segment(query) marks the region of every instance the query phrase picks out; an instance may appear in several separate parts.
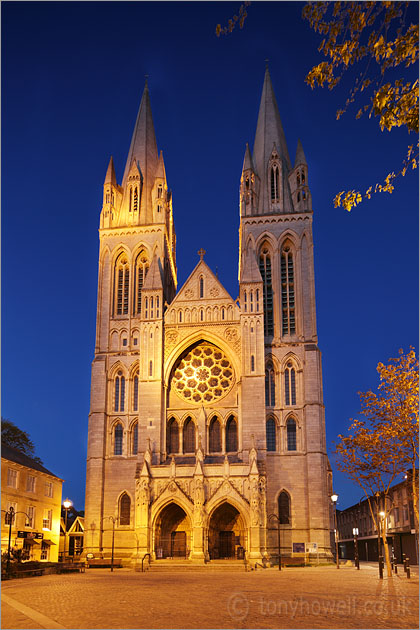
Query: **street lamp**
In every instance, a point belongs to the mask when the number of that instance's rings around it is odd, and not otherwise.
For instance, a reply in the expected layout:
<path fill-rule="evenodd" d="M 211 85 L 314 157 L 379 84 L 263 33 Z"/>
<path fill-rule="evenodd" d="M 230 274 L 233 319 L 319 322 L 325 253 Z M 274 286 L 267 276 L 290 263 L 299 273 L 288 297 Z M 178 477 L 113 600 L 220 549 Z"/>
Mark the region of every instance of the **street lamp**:
<path fill-rule="evenodd" d="M 338 546 L 338 534 L 337 523 L 336 504 L 338 499 L 338 495 L 337 494 L 333 494 L 332 496 L 331 494 L 331 501 L 333 502 L 334 508 L 334 516 L 335 534 L 336 556 L 336 561 L 337 569 L 339 569 L 339 565 Z"/>
<path fill-rule="evenodd" d="M 67 521 L 68 511 L 72 506 L 73 505 L 72 501 L 67 498 L 63 501 L 63 506 L 65 510 L 65 531 L 64 548 L 63 561 L 65 561 L 66 555 L 66 551 L 67 531 Z"/>
<path fill-rule="evenodd" d="M 358 570 L 360 569 L 359 557 L 358 548 L 358 543 L 357 538 L 359 534 L 359 530 L 357 527 L 353 528 L 354 544 L 354 545 L 355 565 Z"/>
<path fill-rule="evenodd" d="M 115 523 L 118 522 L 118 517 L 110 516 L 106 517 L 102 517 L 101 521 L 108 519 L 112 522 L 112 540 L 111 561 L 111 572 L 113 572 L 114 568 L 114 548 L 115 528 Z"/>
<path fill-rule="evenodd" d="M 278 543 L 278 547 L 279 567 L 279 571 L 281 571 L 281 550 L 280 531 L 280 520 L 278 516 L 273 513 L 269 515 L 268 519 L 275 518 L 277 522 Z"/>
<path fill-rule="evenodd" d="M 30 518 L 26 512 L 20 511 L 15 511 L 13 507 L 14 506 L 10 506 L 9 510 L 0 510 L 5 513 L 5 524 L 9 526 L 8 545 L 7 558 L 7 575 L 11 574 L 10 573 L 10 560 L 11 538 L 11 533 L 12 525 L 14 521 L 16 514 L 21 513 L 26 514 L 27 520 L 25 526 L 29 526 L 29 520 Z"/>

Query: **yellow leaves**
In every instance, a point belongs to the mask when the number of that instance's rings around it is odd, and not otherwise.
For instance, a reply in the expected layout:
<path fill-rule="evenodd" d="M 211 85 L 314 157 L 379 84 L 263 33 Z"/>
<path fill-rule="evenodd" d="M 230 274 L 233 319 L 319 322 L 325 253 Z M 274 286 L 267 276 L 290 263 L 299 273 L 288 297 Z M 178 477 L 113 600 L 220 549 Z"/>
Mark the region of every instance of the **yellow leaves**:
<path fill-rule="evenodd" d="M 362 199 L 360 192 L 352 190 L 346 192 L 342 191 L 336 195 L 333 201 L 335 208 L 341 206 L 350 212 L 352 208 L 361 203 Z"/>
<path fill-rule="evenodd" d="M 234 14 L 233 18 L 229 19 L 227 26 L 223 27 L 219 24 L 217 24 L 215 31 L 216 36 L 218 37 L 222 34 L 226 35 L 231 33 L 234 29 L 237 23 L 239 23 L 239 27 L 242 29 L 247 16 L 246 7 L 252 3 L 250 1 L 246 1 L 241 4 L 239 11 L 239 16 Z"/>

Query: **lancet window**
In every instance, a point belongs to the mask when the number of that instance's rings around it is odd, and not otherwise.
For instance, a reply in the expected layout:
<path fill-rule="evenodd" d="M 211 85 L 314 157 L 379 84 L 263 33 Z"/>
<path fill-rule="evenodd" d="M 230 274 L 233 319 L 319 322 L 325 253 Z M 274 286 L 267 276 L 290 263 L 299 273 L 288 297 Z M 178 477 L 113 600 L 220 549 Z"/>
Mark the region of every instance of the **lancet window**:
<path fill-rule="evenodd" d="M 270 178 L 271 198 L 271 202 L 275 202 L 279 201 L 280 197 L 279 190 L 279 169 L 277 164 L 274 164 L 270 170 Z"/>
<path fill-rule="evenodd" d="M 236 419 L 232 416 L 230 416 L 227 422 L 226 427 L 226 452 L 236 452 L 238 449 L 238 432 Z"/>
<path fill-rule="evenodd" d="M 274 330 L 273 315 L 273 300 L 272 277 L 271 258 L 268 249 L 264 248 L 260 254 L 259 267 L 263 282 L 263 294 L 264 316 L 264 333 L 266 336 L 273 335 Z"/>
<path fill-rule="evenodd" d="M 286 491 L 282 491 L 278 498 L 278 508 L 279 524 L 290 524 L 290 498 Z"/>
<path fill-rule="evenodd" d="M 119 525 L 130 525 L 130 515 L 131 501 L 129 496 L 125 493 L 120 497 L 119 506 Z"/>
<path fill-rule="evenodd" d="M 114 455 L 122 455 L 123 439 L 123 430 L 122 425 L 118 423 L 115 427 L 114 430 Z"/>
<path fill-rule="evenodd" d="M 129 296 L 129 266 L 128 261 L 125 255 L 121 254 L 117 261 L 115 266 L 114 283 L 114 315 L 124 315 L 128 314 Z"/>
<path fill-rule="evenodd" d="M 282 250 L 281 259 L 281 293 L 282 315 L 282 335 L 293 334 L 296 332 L 295 319 L 295 299 L 294 276 L 294 268 L 293 255 L 290 247 L 286 245 Z"/>
<path fill-rule="evenodd" d="M 135 293 L 134 306 L 134 315 L 140 315 L 142 306 L 142 290 L 146 274 L 149 267 L 147 258 L 144 252 L 140 252 L 136 259 L 135 263 L 135 267 L 134 274 L 135 272 L 134 287 Z"/>
<path fill-rule="evenodd" d="M 133 191 L 133 210 L 136 211 L 138 210 L 138 190 L 137 186 L 136 186 Z"/>
<path fill-rule="evenodd" d="M 138 411 L 138 402 L 139 382 L 139 377 L 136 373 L 133 379 L 133 411 Z"/>
<path fill-rule="evenodd" d="M 266 422 L 266 441 L 267 451 L 276 451 L 276 426 L 274 418 L 269 418 Z"/>
<path fill-rule="evenodd" d="M 192 419 L 188 418 L 184 424 L 183 431 L 183 453 L 195 453 L 195 425 Z"/>
<path fill-rule="evenodd" d="M 136 456 L 138 449 L 138 423 L 135 423 L 135 424 L 132 431 L 132 454 Z"/>
<path fill-rule="evenodd" d="M 287 437 L 287 451 L 297 451 L 296 426 L 296 422 L 293 418 L 289 418 L 286 423 Z"/>
<path fill-rule="evenodd" d="M 179 452 L 179 429 L 177 421 L 172 417 L 167 424 L 167 452 L 173 454 Z"/>
<path fill-rule="evenodd" d="M 266 406 L 275 406 L 275 376 L 273 363 L 270 360 L 267 364 L 265 374 L 265 402 Z"/>
<path fill-rule="evenodd" d="M 287 406 L 292 405 L 296 405 L 296 373 L 292 363 L 288 362 L 284 373 L 285 393 L 285 403 Z"/>
<path fill-rule="evenodd" d="M 219 420 L 215 417 L 210 421 L 209 432 L 209 453 L 217 453 L 222 451 L 221 436 L 221 428 Z"/>
<path fill-rule="evenodd" d="M 120 411 L 124 411 L 125 405 L 125 378 L 121 370 L 120 370 L 117 375 L 115 379 L 114 386 L 114 411 L 118 412 Z"/>

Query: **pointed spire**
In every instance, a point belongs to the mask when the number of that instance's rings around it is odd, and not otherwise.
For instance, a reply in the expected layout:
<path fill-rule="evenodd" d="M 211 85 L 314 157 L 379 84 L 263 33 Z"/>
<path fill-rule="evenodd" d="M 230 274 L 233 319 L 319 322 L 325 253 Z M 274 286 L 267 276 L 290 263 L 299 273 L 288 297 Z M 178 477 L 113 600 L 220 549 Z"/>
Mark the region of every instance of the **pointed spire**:
<path fill-rule="evenodd" d="M 156 177 L 163 178 L 166 182 L 166 175 L 163 157 L 163 153 L 161 150 L 159 157 L 158 165 L 157 168 L 156 173 Z"/>
<path fill-rule="evenodd" d="M 113 157 L 111 156 L 108 167 L 105 179 L 104 184 L 109 184 L 109 183 L 116 187 L 117 184 L 115 170 L 114 166 Z"/>
<path fill-rule="evenodd" d="M 251 283 L 258 282 L 262 283 L 262 279 L 260 271 L 257 262 L 256 258 L 255 253 L 251 248 L 247 247 L 243 264 L 241 268 L 241 272 L 240 283 Z"/>
<path fill-rule="evenodd" d="M 305 155 L 303 149 L 302 144 L 300 139 L 298 139 L 297 147 L 294 165 L 295 167 L 302 164 L 307 165 L 307 163 Z"/>
<path fill-rule="evenodd" d="M 141 202 L 141 209 L 149 215 L 151 212 L 151 190 L 153 186 L 158 162 L 158 153 L 154 127 L 151 109 L 147 78 L 145 85 L 136 121 L 123 177 L 123 186 L 125 186 L 133 158 L 139 163 L 144 178 L 143 185 L 143 190 Z"/>
<path fill-rule="evenodd" d="M 254 167 L 253 165 L 252 158 L 248 143 L 246 143 L 246 148 L 244 158 L 242 171 L 249 170 L 250 170 L 254 171 Z"/>
<path fill-rule="evenodd" d="M 154 290 L 163 288 L 162 277 L 159 258 L 155 253 L 151 264 L 146 276 L 143 287 L 143 290 L 148 289 Z"/>

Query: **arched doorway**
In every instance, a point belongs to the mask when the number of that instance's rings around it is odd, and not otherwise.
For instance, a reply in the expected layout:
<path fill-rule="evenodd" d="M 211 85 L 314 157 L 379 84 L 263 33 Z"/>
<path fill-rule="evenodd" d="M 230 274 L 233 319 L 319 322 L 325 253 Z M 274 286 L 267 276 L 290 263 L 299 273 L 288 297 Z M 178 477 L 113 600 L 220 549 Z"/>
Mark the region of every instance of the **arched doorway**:
<path fill-rule="evenodd" d="M 171 503 L 163 508 L 156 520 L 155 533 L 155 554 L 157 559 L 170 558 L 187 558 L 190 550 L 191 526 L 189 518 L 183 509 L 177 503 Z"/>
<path fill-rule="evenodd" d="M 246 546 L 246 532 L 243 520 L 238 510 L 229 503 L 225 502 L 213 511 L 209 523 L 208 547 L 210 559 L 243 558 Z"/>

